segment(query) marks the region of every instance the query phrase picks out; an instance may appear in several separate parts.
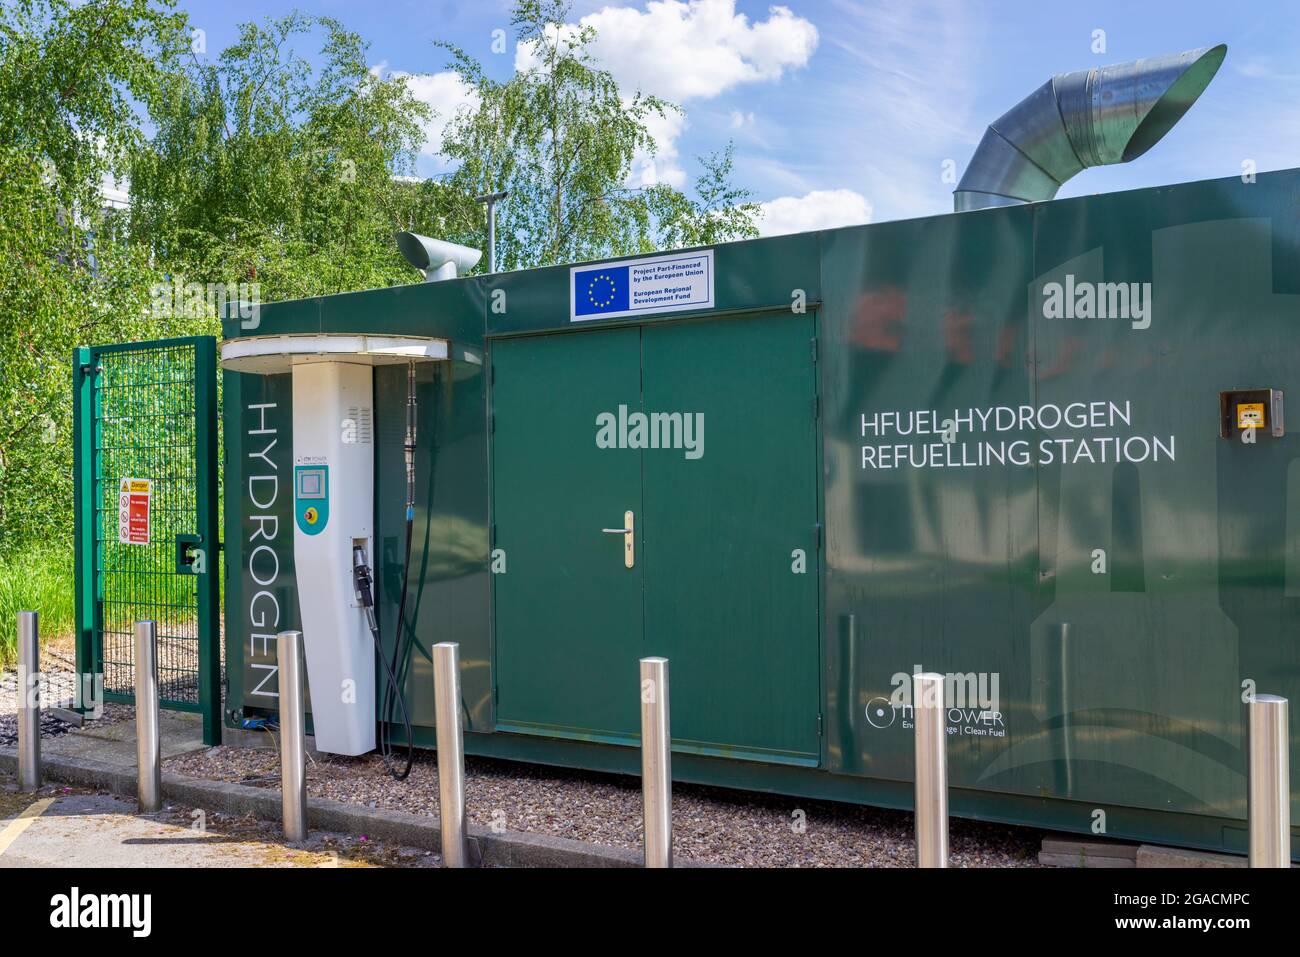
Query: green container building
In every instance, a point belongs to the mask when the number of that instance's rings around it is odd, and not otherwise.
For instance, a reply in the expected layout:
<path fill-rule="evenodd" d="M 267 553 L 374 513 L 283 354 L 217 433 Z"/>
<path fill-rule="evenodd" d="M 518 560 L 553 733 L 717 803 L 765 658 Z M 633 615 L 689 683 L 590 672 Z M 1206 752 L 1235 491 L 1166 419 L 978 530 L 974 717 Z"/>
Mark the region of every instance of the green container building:
<path fill-rule="evenodd" d="M 951 809 L 966 817 L 1105 835 L 1241 852 L 1246 847 L 1246 700 L 1254 690 L 1300 699 L 1300 452 L 1283 419 L 1285 395 L 1300 396 L 1300 170 L 1259 175 L 762 239 L 625 261 L 497 274 L 265 305 L 256 330 L 228 321 L 225 337 L 332 333 L 437 336 L 451 343 L 451 360 L 418 365 L 419 439 L 409 606 L 417 642 L 405 685 L 417 747 L 433 747 L 432 643 L 459 642 L 468 753 L 606 771 L 639 773 L 637 659 L 658 654 L 670 659 L 675 780 L 903 808 L 913 802 L 909 678 L 916 668 L 948 674 Z M 224 373 L 226 723 L 229 727 L 275 711 L 275 632 L 296 626 L 291 376 Z M 403 570 L 407 369 L 400 364 L 374 370 L 375 558 L 381 634 L 391 648 Z M 643 270 L 659 299 L 628 300 L 627 284 Z M 1299 768 L 1300 719 L 1292 709 L 1292 765 Z M 257 535 L 277 559 L 253 558 Z"/>

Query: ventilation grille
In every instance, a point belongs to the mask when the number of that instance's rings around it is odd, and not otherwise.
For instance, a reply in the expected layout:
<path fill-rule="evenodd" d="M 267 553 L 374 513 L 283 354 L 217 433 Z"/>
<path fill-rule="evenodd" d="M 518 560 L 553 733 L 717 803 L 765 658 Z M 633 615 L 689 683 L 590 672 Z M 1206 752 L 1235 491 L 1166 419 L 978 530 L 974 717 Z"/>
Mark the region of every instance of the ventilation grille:
<path fill-rule="evenodd" d="M 355 441 L 359 444 L 372 444 L 372 411 L 370 407 L 349 407 L 348 412 L 348 417 L 355 426 Z"/>

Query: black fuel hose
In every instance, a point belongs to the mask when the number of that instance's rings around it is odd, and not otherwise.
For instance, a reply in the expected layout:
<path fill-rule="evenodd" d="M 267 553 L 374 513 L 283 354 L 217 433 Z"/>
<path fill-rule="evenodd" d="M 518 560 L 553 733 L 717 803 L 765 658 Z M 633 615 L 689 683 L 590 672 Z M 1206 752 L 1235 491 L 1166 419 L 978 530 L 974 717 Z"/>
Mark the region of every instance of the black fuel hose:
<path fill-rule="evenodd" d="M 367 618 L 367 623 L 373 639 L 378 657 L 385 670 L 387 681 L 387 687 L 398 700 L 401 706 L 403 722 L 407 741 L 407 758 L 404 770 L 400 774 L 389 764 L 392 752 L 387 723 L 380 726 L 379 733 L 380 751 L 391 775 L 399 781 L 408 778 L 413 762 L 413 733 L 405 698 L 401 695 L 394 671 L 383 654 L 382 643 L 374 610 L 374 595 L 369 567 L 366 563 L 363 549 L 357 546 L 354 550 L 354 583 Z M 381 702 L 392 702 L 387 692 Z"/>
<path fill-rule="evenodd" d="M 392 663 L 384 662 L 389 675 L 392 694 L 385 698 L 383 714 L 385 727 L 391 727 L 393 712 L 392 698 L 397 698 L 402 710 L 407 741 L 407 759 L 404 771 L 400 774 L 393 773 L 396 779 L 403 780 L 409 775 L 413 761 L 413 736 L 404 695 L 401 690 L 405 682 L 406 667 L 398 668 L 399 660 L 404 661 L 399 652 L 403 646 L 403 634 L 410 631 L 405 618 L 408 591 L 413 520 L 413 509 L 408 509 L 405 533 L 405 551 L 403 578 L 398 608 L 396 633 L 394 639 Z M 382 648 L 379 653 L 382 660 Z M 394 676 L 400 673 L 400 679 Z"/>
<path fill-rule="evenodd" d="M 415 454 L 417 446 L 417 425 L 418 415 L 415 364 L 412 360 L 407 367 L 406 431 L 404 449 L 407 495 L 405 511 L 405 537 L 402 584 L 400 593 L 391 662 L 384 660 L 392 693 L 386 693 L 381 701 L 381 734 L 386 738 L 393 719 L 393 699 L 397 698 L 402 708 L 407 739 L 407 761 L 404 771 L 399 774 L 389 769 L 396 779 L 404 781 L 409 774 L 413 761 L 413 736 L 403 689 L 407 675 L 407 663 L 413 638 L 413 627 L 405 618 L 409 589 L 414 512 L 415 478 Z M 382 648 L 378 654 L 383 658 Z"/>

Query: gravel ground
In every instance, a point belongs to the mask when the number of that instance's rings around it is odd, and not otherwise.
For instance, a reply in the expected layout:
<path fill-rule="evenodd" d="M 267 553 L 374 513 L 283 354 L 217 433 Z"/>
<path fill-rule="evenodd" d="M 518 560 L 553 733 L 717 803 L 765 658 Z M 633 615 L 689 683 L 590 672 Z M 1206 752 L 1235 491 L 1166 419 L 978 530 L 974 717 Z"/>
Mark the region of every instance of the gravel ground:
<path fill-rule="evenodd" d="M 887 866 L 911 867 L 914 862 L 912 816 L 906 812 L 678 784 L 674 789 L 674 850 L 677 855 L 716 865 L 788 867 Z M 466 759 L 467 814 L 478 825 L 556 835 L 613 847 L 640 848 L 641 783 L 635 778 L 470 757 Z M 437 807 L 437 756 L 420 751 L 408 781 L 393 781 L 379 756 L 350 758 L 324 754 L 308 764 L 309 793 L 355 804 L 434 815 Z M 950 831 L 951 865 L 961 867 L 1035 867 L 1041 831 L 953 819 Z M 165 760 L 165 771 L 279 789 L 278 749 L 217 747 Z M 72 697 L 75 665 L 71 640 L 55 639 L 43 648 L 43 701 L 52 702 Z M 16 744 L 17 674 L 9 670 L 0 675 L 0 744 Z M 133 719 L 134 709 L 130 705 L 106 704 L 99 724 Z M 42 736 L 65 734 L 74 728 L 47 713 L 42 719 Z"/>
<path fill-rule="evenodd" d="M 70 637 L 54 639 L 43 644 L 41 655 L 41 701 L 44 707 L 74 698 L 75 690 L 75 654 Z M 15 745 L 17 741 L 17 723 L 16 716 L 19 693 L 16 669 L 6 669 L 0 676 L 0 745 Z M 132 706 L 106 702 L 100 718 L 95 723 L 100 726 L 134 718 L 134 710 Z M 73 731 L 75 727 L 44 711 L 41 718 L 41 734 L 42 738 L 58 736 Z"/>
<path fill-rule="evenodd" d="M 709 864 L 754 867 L 910 867 L 915 864 L 911 813 L 679 784 L 673 789 L 674 854 Z M 641 791 L 639 779 L 471 757 L 466 758 L 466 800 L 469 819 L 480 825 L 561 836 L 609 846 L 640 848 Z M 354 758 L 320 756 L 308 766 L 308 793 L 350 803 L 435 815 L 437 806 L 437 757 L 417 752 L 417 761 L 407 782 L 393 781 L 377 756 Z M 950 832 L 951 865 L 958 867 L 1034 867 L 1042 835 L 1041 831 L 953 819 Z M 278 789 L 280 783 L 277 751 L 222 746 L 165 760 L 166 771 Z"/>

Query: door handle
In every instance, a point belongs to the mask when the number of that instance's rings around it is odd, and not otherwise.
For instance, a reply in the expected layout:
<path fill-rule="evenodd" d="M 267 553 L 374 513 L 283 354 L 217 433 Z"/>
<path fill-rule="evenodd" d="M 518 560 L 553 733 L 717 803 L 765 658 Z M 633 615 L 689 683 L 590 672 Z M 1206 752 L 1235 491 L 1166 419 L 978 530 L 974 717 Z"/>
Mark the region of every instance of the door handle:
<path fill-rule="evenodd" d="M 601 532 L 607 534 L 621 534 L 624 538 L 624 563 L 626 568 L 630 569 L 634 567 L 635 553 L 634 530 L 634 515 L 632 511 L 625 511 L 623 520 L 624 528 L 602 528 Z"/>

